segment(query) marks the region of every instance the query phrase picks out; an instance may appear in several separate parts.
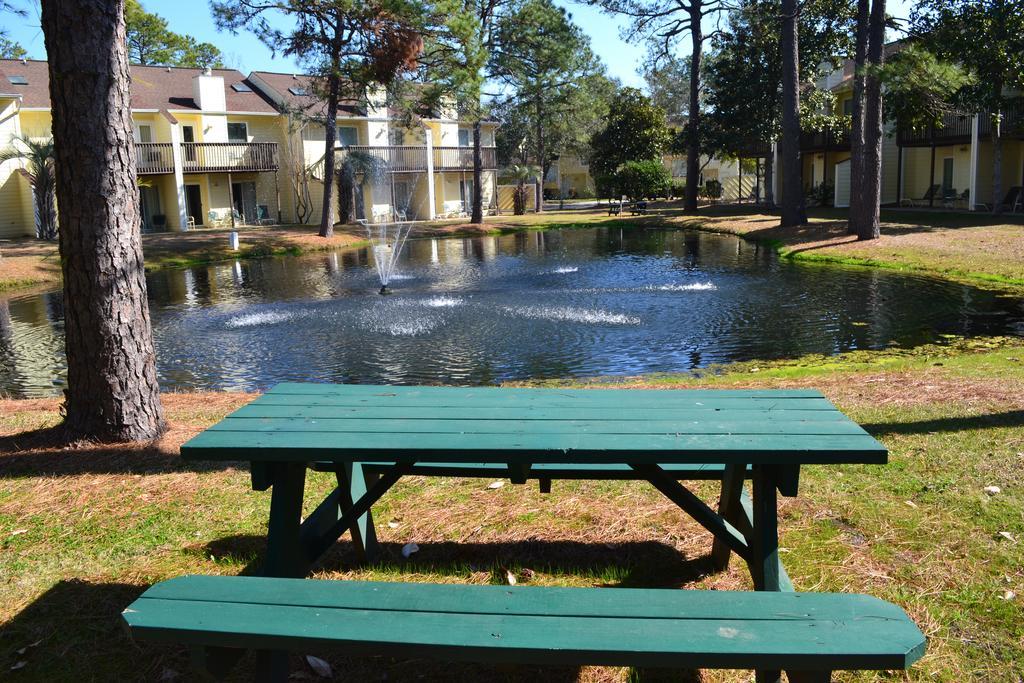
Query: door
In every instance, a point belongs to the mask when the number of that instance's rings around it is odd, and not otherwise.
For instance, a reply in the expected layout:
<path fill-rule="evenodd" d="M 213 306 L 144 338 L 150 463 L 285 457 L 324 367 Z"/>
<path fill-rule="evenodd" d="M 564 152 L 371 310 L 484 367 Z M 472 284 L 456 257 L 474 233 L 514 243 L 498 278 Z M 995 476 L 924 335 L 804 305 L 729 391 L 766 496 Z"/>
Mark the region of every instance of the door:
<path fill-rule="evenodd" d="M 473 181 L 470 179 L 460 180 L 460 197 L 463 204 L 463 211 L 468 213 L 472 210 L 473 194 Z"/>
<path fill-rule="evenodd" d="M 256 197 L 256 188 L 254 182 L 238 182 L 232 184 L 232 193 L 236 215 L 243 223 L 250 224 L 255 224 L 257 220 Z"/>
<path fill-rule="evenodd" d="M 193 221 L 193 226 L 199 226 L 204 224 L 204 218 L 200 185 L 185 185 L 186 205 L 186 213 Z"/>
<path fill-rule="evenodd" d="M 161 231 L 166 229 L 166 216 L 162 213 L 161 208 L 159 191 L 154 187 L 149 186 L 139 187 L 140 201 L 140 209 L 142 229 L 146 232 L 155 231 Z"/>
<path fill-rule="evenodd" d="M 943 159 L 942 184 L 942 197 L 945 198 L 952 194 L 955 190 L 953 183 L 953 167 L 954 159 L 951 157 L 947 157 Z"/>
<path fill-rule="evenodd" d="M 187 143 L 183 149 L 185 162 L 196 162 L 196 150 L 193 144 L 195 142 L 194 127 L 190 125 L 182 125 L 182 142 Z"/>
<path fill-rule="evenodd" d="M 393 187 L 394 194 L 393 201 L 394 208 L 398 212 L 403 212 L 408 218 L 409 212 L 409 208 L 411 201 L 411 190 L 409 181 L 395 181 Z"/>

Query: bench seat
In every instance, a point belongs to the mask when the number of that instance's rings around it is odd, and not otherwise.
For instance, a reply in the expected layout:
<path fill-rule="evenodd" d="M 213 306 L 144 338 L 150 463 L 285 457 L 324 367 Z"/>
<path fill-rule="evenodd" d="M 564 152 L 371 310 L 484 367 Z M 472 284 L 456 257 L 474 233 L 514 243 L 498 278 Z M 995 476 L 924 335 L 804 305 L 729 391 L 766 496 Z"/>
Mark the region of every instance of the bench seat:
<path fill-rule="evenodd" d="M 184 576 L 153 585 L 122 613 L 134 639 L 181 643 L 197 648 L 300 650 L 331 644 L 348 654 L 536 665 L 596 665 L 687 668 L 774 669 L 813 673 L 807 680 L 827 680 L 827 671 L 904 669 L 922 656 L 926 643 L 922 633 L 899 607 L 867 595 L 609 588 L 579 588 L 332 581 L 229 576 Z"/>

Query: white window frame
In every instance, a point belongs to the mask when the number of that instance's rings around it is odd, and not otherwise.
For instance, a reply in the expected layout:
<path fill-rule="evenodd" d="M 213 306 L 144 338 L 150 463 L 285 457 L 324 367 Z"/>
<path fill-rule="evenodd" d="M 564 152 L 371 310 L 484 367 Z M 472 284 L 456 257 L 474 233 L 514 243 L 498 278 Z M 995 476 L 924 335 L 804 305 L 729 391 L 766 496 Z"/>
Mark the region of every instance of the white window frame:
<path fill-rule="evenodd" d="M 247 143 L 249 142 L 249 134 L 247 122 L 237 122 L 229 121 L 227 124 L 227 128 L 228 142 L 240 144 Z M 232 140 L 230 131 L 232 126 L 243 126 L 245 131 L 244 138 L 243 140 Z"/>

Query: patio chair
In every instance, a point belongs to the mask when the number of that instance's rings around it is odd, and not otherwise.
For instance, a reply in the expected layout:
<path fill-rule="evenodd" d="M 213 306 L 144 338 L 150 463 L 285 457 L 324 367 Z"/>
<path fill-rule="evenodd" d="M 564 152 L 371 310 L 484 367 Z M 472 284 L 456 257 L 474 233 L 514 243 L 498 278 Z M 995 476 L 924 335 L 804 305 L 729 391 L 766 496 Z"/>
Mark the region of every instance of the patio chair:
<path fill-rule="evenodd" d="M 908 198 L 904 198 L 900 200 L 900 206 L 906 206 L 917 207 L 929 205 L 935 198 L 941 188 L 941 184 L 932 184 L 920 199 Z"/>
<path fill-rule="evenodd" d="M 942 195 L 942 204 L 943 208 L 948 208 L 950 209 L 955 208 L 955 204 L 959 198 L 956 188 L 943 188 Z"/>

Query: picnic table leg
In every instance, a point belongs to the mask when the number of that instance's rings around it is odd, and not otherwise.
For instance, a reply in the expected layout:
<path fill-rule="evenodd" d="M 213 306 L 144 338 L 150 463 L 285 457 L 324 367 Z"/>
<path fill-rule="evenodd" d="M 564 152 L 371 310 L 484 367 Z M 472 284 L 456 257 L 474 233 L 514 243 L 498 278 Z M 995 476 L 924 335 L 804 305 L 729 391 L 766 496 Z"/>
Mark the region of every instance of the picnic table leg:
<path fill-rule="evenodd" d="M 306 463 L 288 463 L 271 464 L 272 489 L 266 558 L 262 574 L 269 577 L 298 578 L 304 577 L 309 570 L 300 534 L 306 467 Z M 287 681 L 289 674 L 289 655 L 285 650 L 257 650 L 257 680 L 277 683 Z"/>
<path fill-rule="evenodd" d="M 744 488 L 744 483 L 746 472 L 746 464 L 726 465 L 723 476 L 718 511 L 721 516 L 749 539 L 751 527 L 751 521 L 745 503 L 749 503 L 746 499 Z M 713 562 L 717 570 L 722 571 L 727 569 L 731 553 L 730 546 L 716 536 L 713 543 L 712 554 Z"/>
<path fill-rule="evenodd" d="M 300 534 L 306 467 L 305 463 L 292 463 L 274 463 L 273 468 L 273 480 L 270 515 L 268 526 L 267 552 L 262 574 L 269 577 L 296 578 L 304 577 L 309 569 Z"/>
<path fill-rule="evenodd" d="M 373 485 L 380 476 L 376 474 L 367 474 L 361 463 L 346 463 L 342 468 L 336 471 L 338 487 L 342 494 L 340 510 L 342 514 L 352 507 L 356 501 L 366 494 L 368 487 Z M 363 563 L 372 564 L 380 554 L 371 510 L 369 510 L 350 527 L 352 541 Z"/>

